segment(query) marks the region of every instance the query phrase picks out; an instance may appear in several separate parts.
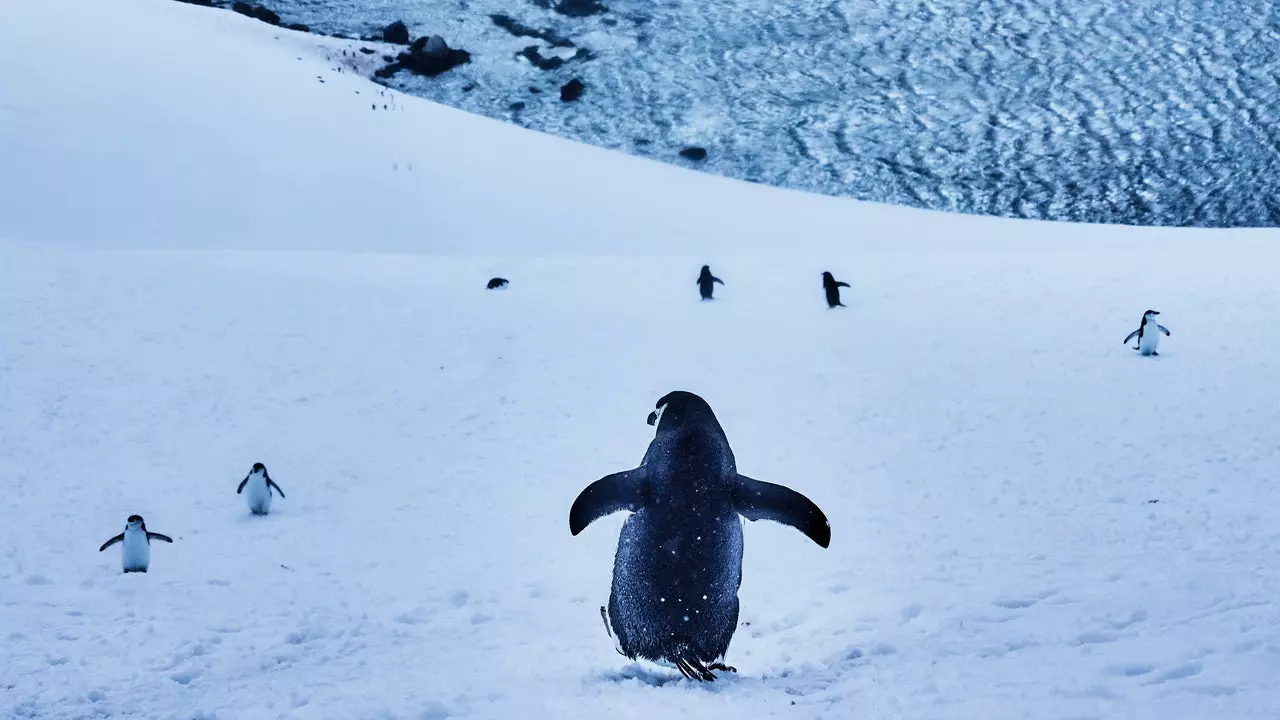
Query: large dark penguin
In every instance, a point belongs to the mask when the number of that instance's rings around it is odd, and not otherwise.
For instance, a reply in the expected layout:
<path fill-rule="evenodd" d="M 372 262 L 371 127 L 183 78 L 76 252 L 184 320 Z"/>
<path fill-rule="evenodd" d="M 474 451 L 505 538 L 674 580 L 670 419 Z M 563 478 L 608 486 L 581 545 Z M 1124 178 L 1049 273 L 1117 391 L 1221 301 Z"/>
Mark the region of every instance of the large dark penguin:
<path fill-rule="evenodd" d="M 639 468 L 603 477 L 583 490 L 570 508 L 570 532 L 576 536 L 594 520 L 622 509 L 632 513 L 624 522 L 617 547 L 608 609 L 600 608 L 621 655 L 674 665 L 686 678 L 715 680 L 712 670 L 734 670 L 722 663 L 737 625 L 743 549 L 742 516 L 751 521 L 765 519 L 796 527 L 824 549 L 830 542 L 830 528 L 825 514 L 808 498 L 784 486 L 758 481 L 739 474 L 727 438 L 708 404 L 700 396 L 678 390 L 659 399 L 647 422 L 658 427 Z"/>
<path fill-rule="evenodd" d="M 724 284 L 722 280 L 712 275 L 708 265 L 703 265 L 697 281 L 701 297 L 704 301 L 713 299 L 714 283 Z"/>
<path fill-rule="evenodd" d="M 844 287 L 851 287 L 848 283 L 836 281 L 831 272 L 823 272 L 823 286 L 826 298 L 829 308 L 833 308 L 839 306 L 844 306 L 840 299 L 840 293 L 839 288 Z"/>

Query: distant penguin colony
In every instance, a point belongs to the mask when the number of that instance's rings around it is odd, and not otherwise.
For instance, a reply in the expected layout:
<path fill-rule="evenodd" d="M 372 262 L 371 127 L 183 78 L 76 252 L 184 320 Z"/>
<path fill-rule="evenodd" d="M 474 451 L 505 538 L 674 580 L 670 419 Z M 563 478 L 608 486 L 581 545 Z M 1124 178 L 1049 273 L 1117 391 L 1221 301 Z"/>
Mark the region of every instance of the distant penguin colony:
<path fill-rule="evenodd" d="M 242 480 L 237 489 L 237 495 L 243 492 L 252 515 L 265 515 L 269 514 L 272 502 L 272 488 L 284 499 L 285 495 L 278 485 L 271 479 L 265 466 L 261 463 L 255 463 L 252 467 L 250 473 Z"/>
<path fill-rule="evenodd" d="M 601 606 L 601 616 L 618 652 L 632 659 L 640 658 L 673 666 L 688 678 L 709 682 L 716 678 L 714 670 L 737 672 L 723 662 L 738 621 L 743 548 L 742 516 L 752 521 L 766 519 L 795 527 L 824 549 L 830 543 L 830 527 L 826 516 L 810 499 L 786 487 L 752 479 L 738 473 L 733 452 L 713 411 L 700 396 L 679 390 L 663 396 L 647 419 L 657 430 L 638 468 L 609 475 L 587 486 L 573 502 L 569 515 L 569 530 L 574 537 L 596 519 L 623 509 L 632 513 L 623 524 L 615 556 L 612 586 L 607 608 Z"/>
<path fill-rule="evenodd" d="M 836 281 L 831 272 L 827 271 L 822 274 L 825 296 L 828 308 L 845 307 L 840 299 L 840 287 L 851 287 L 848 283 Z"/>
<path fill-rule="evenodd" d="M 724 284 L 722 280 L 712 275 L 711 271 L 708 265 L 703 265 L 698 278 L 696 282 L 699 288 L 702 301 L 713 300 L 714 283 Z"/>
<path fill-rule="evenodd" d="M 1158 356 L 1157 350 L 1162 332 L 1166 337 L 1170 335 L 1169 330 L 1163 326 L 1158 324 L 1155 318 L 1160 312 L 1153 310 L 1147 310 L 1143 315 L 1138 328 L 1130 333 L 1124 340 L 1124 344 L 1128 344 L 1131 339 L 1137 338 L 1137 344 L 1134 349 L 1144 356 Z"/>
<path fill-rule="evenodd" d="M 124 532 L 109 539 L 99 548 L 100 553 L 118 542 L 122 544 L 122 567 L 124 573 L 140 572 L 145 574 L 148 570 L 150 557 L 150 540 L 158 540 L 173 544 L 172 538 L 162 534 L 147 531 L 143 517 L 136 515 L 132 515 L 127 518 L 127 524 Z"/>

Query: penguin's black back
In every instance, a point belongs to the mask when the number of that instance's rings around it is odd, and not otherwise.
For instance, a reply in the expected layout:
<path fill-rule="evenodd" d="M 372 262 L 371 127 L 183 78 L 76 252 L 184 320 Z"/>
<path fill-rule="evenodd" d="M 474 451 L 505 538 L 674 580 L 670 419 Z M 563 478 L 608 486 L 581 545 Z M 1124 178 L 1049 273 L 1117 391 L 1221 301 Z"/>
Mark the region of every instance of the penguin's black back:
<path fill-rule="evenodd" d="M 706 664 L 724 656 L 737 624 L 743 548 L 742 526 L 732 496 L 736 474 L 733 456 L 722 431 L 712 415 L 708 424 L 701 419 L 658 434 L 645 456 L 650 495 L 645 506 L 626 519 L 619 539 L 609 606 L 610 622 L 624 653 L 653 660 L 693 657 Z"/>

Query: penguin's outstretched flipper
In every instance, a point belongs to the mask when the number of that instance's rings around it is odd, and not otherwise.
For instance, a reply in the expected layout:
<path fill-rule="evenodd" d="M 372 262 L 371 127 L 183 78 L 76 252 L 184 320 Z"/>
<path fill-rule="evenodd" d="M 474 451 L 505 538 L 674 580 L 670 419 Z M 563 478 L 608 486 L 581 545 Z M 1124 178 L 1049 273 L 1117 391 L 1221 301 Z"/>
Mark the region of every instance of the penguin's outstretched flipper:
<path fill-rule="evenodd" d="M 285 498 L 285 495 L 279 486 L 272 479 L 268 478 L 267 481 L 269 488 L 273 488 L 279 493 L 282 498 Z"/>
<path fill-rule="evenodd" d="M 1127 336 L 1123 342 L 1123 344 L 1127 344 L 1141 332 L 1141 329 L 1136 329 Z"/>
<path fill-rule="evenodd" d="M 1157 325 L 1158 329 L 1166 336 L 1170 336 L 1171 335 L 1169 330 L 1165 327 L 1161 325 Z"/>
<path fill-rule="evenodd" d="M 838 281 L 835 283 L 835 287 L 840 288 L 838 287 L 843 287 L 847 288 L 852 287 L 847 283 L 842 281 Z"/>
<path fill-rule="evenodd" d="M 571 534 L 575 536 L 596 519 L 621 510 L 637 511 L 645 505 L 647 471 L 642 467 L 609 475 L 594 482 L 582 491 L 575 500 L 571 508 L 569 517 Z"/>
<path fill-rule="evenodd" d="M 252 473 L 248 474 L 238 486 L 237 490 L 237 494 L 241 494 L 246 484 Z"/>
<path fill-rule="evenodd" d="M 714 283 L 718 283 L 722 285 L 724 285 L 724 283 L 720 278 L 712 276 L 714 277 L 711 278 Z"/>
<path fill-rule="evenodd" d="M 734 499 L 738 513 L 752 521 L 764 519 L 791 526 L 799 530 L 820 546 L 826 548 L 830 542 L 830 526 L 827 518 L 820 508 L 805 496 L 784 486 L 757 480 L 738 474 L 739 483 L 734 493 Z"/>
<path fill-rule="evenodd" d="M 170 543 L 175 542 L 168 536 L 160 533 L 156 533 L 148 531 L 147 536 L 148 540 L 159 540 Z"/>
<path fill-rule="evenodd" d="M 123 533 L 111 538 L 102 545 L 99 550 L 100 552 L 115 544 L 123 541 L 124 537 Z"/>

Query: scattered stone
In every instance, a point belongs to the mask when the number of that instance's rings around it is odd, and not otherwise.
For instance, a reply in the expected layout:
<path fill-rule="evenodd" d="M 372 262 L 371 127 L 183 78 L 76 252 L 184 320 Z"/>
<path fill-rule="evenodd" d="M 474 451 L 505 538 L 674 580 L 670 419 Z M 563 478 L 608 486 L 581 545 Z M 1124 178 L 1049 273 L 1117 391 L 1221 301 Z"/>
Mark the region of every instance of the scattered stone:
<path fill-rule="evenodd" d="M 292 24 L 285 25 L 286 29 L 294 30 L 299 32 L 310 33 L 311 31 L 310 27 L 304 24 L 296 23 L 290 23 Z"/>
<path fill-rule="evenodd" d="M 555 47 L 575 47 L 573 42 L 549 29 L 540 30 L 524 25 L 513 18 L 504 14 L 491 14 L 490 19 L 497 26 L 506 30 L 511 34 L 517 37 L 531 37 L 540 39 Z"/>
<path fill-rule="evenodd" d="M 210 0 L 178 0 L 179 2 L 183 2 L 189 4 L 205 7 L 214 7 L 214 3 Z"/>
<path fill-rule="evenodd" d="M 522 110 L 526 108 L 526 103 L 520 101 L 511 103 L 507 109 L 513 112 L 517 112 Z"/>
<path fill-rule="evenodd" d="M 368 55 L 377 53 L 373 48 L 362 47 L 358 49 L 362 53 Z"/>
<path fill-rule="evenodd" d="M 382 34 L 382 40 L 387 43 L 405 45 L 409 44 L 410 40 L 408 29 L 404 22 L 398 20 L 384 27 Z"/>
<path fill-rule="evenodd" d="M 554 10 L 563 15 L 570 17 L 585 17 L 606 11 L 608 8 L 597 0 L 561 0 L 555 5 Z"/>
<path fill-rule="evenodd" d="M 705 148 L 694 146 L 690 146 L 679 151 L 679 155 L 684 158 L 696 161 L 701 161 L 705 159 L 707 155 L 707 151 Z"/>
<path fill-rule="evenodd" d="M 537 46 L 528 46 L 521 51 L 518 55 L 524 58 L 537 67 L 547 71 L 556 70 L 564 64 L 564 59 L 559 57 L 544 57 L 540 52 Z"/>
<path fill-rule="evenodd" d="M 465 93 L 469 93 L 476 89 L 477 86 L 473 83 L 470 83 L 462 87 L 462 91 Z"/>
<path fill-rule="evenodd" d="M 541 94 L 543 91 L 539 87 L 530 86 L 526 89 L 532 94 Z"/>
<path fill-rule="evenodd" d="M 256 19 L 269 24 L 278 26 L 280 23 L 280 17 L 272 11 L 264 7 L 237 0 L 232 6 L 232 10 L 237 13 Z"/>
<path fill-rule="evenodd" d="M 560 88 L 560 97 L 563 102 L 567 102 L 576 101 L 582 95 L 586 88 L 585 84 L 579 78 L 574 78 Z"/>

